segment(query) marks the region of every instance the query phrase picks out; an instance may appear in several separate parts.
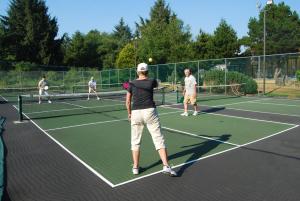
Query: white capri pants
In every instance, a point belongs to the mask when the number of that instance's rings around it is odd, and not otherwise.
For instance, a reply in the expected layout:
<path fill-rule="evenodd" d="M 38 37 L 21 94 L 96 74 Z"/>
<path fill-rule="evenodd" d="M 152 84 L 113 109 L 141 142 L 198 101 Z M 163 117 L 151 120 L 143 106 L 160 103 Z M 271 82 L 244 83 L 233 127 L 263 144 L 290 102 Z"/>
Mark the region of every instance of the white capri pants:
<path fill-rule="evenodd" d="M 143 131 L 144 125 L 146 124 L 151 136 L 156 149 L 157 150 L 164 148 L 166 148 L 165 143 L 164 137 L 161 132 L 161 127 L 158 115 L 156 109 L 157 108 L 149 108 L 145 109 L 135 110 L 132 111 L 131 120 L 131 150 L 135 151 L 139 150 L 141 143 L 141 139 Z"/>

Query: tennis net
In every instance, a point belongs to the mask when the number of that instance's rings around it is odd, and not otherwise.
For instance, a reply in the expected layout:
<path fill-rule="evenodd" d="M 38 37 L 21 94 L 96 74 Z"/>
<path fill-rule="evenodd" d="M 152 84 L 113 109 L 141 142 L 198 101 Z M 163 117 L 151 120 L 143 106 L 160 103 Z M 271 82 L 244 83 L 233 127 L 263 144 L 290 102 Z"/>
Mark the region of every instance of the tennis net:
<path fill-rule="evenodd" d="M 245 84 L 243 83 L 241 84 L 219 85 L 203 86 L 198 86 L 196 87 L 197 93 L 197 97 L 199 102 L 204 101 L 216 100 L 223 99 L 236 98 L 245 95 Z M 183 93 L 184 87 L 182 86 L 177 86 L 177 91 L 176 89 L 177 95 L 177 101 L 178 103 L 183 102 Z"/>
<path fill-rule="evenodd" d="M 37 95 L 39 92 L 38 87 L 24 87 L 20 88 L 16 87 L 10 87 L 8 88 L 0 88 L 0 95 L 4 97 L 9 97 L 7 98 L 14 97 L 17 101 L 17 98 L 19 95 L 30 94 L 34 95 L 35 94 Z M 49 86 L 49 92 L 53 94 L 61 94 L 66 92 L 66 89 L 64 85 L 60 85 L 62 86 Z"/>
<path fill-rule="evenodd" d="M 58 94 L 47 96 L 41 96 L 42 100 L 41 104 L 39 104 L 39 96 L 35 95 L 19 95 L 19 102 L 18 106 L 20 122 L 24 119 L 42 119 L 58 117 L 71 116 L 75 115 L 96 114 L 100 114 L 109 112 L 126 110 L 125 102 L 126 96 L 126 90 L 118 90 L 120 91 L 102 92 L 96 94 L 100 99 L 98 101 L 95 94 L 81 93 L 62 94 Z M 165 98 L 165 93 L 164 88 L 157 88 L 154 92 L 154 100 L 157 106 L 164 104 Z M 47 102 L 50 100 L 51 104 Z M 89 101 L 88 99 L 89 94 Z"/>
<path fill-rule="evenodd" d="M 123 84 L 124 83 L 113 83 L 111 84 L 97 84 L 96 86 L 96 90 L 100 92 L 106 91 L 105 92 L 113 91 L 117 91 L 122 90 Z M 77 84 L 72 87 L 73 94 L 74 93 L 84 93 L 88 92 L 88 88 L 89 88 L 87 84 L 86 85 L 78 84 Z"/>

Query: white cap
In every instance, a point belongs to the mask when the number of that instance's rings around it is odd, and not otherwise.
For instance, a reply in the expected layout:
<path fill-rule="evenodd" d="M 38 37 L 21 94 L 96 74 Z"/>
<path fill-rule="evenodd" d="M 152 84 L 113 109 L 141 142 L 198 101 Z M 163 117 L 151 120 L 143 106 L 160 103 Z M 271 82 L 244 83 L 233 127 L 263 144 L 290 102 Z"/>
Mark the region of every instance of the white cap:
<path fill-rule="evenodd" d="M 137 70 L 139 72 L 143 72 L 148 71 L 148 65 L 145 63 L 140 63 L 139 65 L 138 63 Z"/>

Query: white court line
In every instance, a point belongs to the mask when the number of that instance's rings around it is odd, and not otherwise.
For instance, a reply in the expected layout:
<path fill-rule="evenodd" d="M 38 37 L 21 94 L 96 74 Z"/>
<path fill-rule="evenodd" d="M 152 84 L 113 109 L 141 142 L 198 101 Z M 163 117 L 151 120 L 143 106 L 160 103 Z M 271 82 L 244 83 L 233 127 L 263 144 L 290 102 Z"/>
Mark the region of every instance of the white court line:
<path fill-rule="evenodd" d="M 197 159 L 186 162 L 175 166 L 173 166 L 173 168 L 177 168 L 188 164 L 194 163 L 198 161 L 202 160 L 215 156 L 220 155 L 227 152 L 237 149 L 242 148 L 246 146 L 254 143 L 260 141 L 264 140 L 271 137 L 275 136 L 293 129 L 299 126 L 300 125 L 296 125 L 292 127 L 276 133 L 270 135 L 260 139 L 247 143 L 240 145 L 238 145 L 232 148 L 212 154 L 202 157 L 201 157 Z M 135 181 L 143 179 L 157 174 L 162 173 L 162 169 L 161 171 L 154 172 L 150 174 L 142 176 L 142 177 L 137 178 L 129 180 L 126 181 L 115 185 L 113 186 L 116 187 L 130 183 L 134 182 Z"/>
<path fill-rule="evenodd" d="M 266 103 L 258 102 L 258 104 L 272 105 L 280 106 L 293 107 L 300 107 L 300 105 L 294 105 L 286 104 L 272 103 Z"/>
<path fill-rule="evenodd" d="M 289 114 L 281 113 L 268 112 L 253 110 L 240 109 L 238 108 L 226 107 L 225 109 L 235 110 L 240 111 L 252 112 L 257 113 L 267 114 L 271 114 L 283 116 L 287 116 L 300 117 L 300 115 Z M 202 106 L 213 107 L 213 108 L 217 108 L 219 106 L 213 106 L 202 104 Z"/>
<path fill-rule="evenodd" d="M 210 137 L 206 137 L 202 135 L 199 135 L 184 131 L 179 130 L 166 127 L 161 127 L 166 130 L 171 131 L 177 132 L 182 134 L 191 136 L 199 138 L 201 138 L 209 140 L 218 142 L 231 145 L 234 146 L 240 146 L 240 145 L 228 142 L 215 139 Z"/>
<path fill-rule="evenodd" d="M 268 112 L 253 110 L 240 109 L 238 108 L 227 107 L 224 109 L 228 109 L 240 111 L 252 112 L 266 114 L 272 114 L 284 116 L 287 116 L 300 117 L 300 115 L 291 114 L 281 113 Z M 203 106 L 209 107 L 216 108 L 224 106 L 226 106 L 226 104 L 220 105 L 212 105 L 202 104 L 200 103 L 199 105 L 200 107 Z M 170 106 L 182 105 L 182 103 L 174 103 L 176 104 L 171 104 Z M 242 103 L 244 102 L 240 102 L 238 103 Z M 266 100 L 265 98 L 264 102 Z M 261 100 L 256 100 L 259 101 Z"/>
<path fill-rule="evenodd" d="M 279 122 L 275 121 L 266 120 L 251 118 L 237 116 L 229 115 L 222 114 L 212 113 L 206 112 L 202 112 L 200 113 L 211 115 L 219 116 L 223 116 L 233 118 L 242 119 L 254 121 L 266 122 L 271 123 L 281 124 L 294 126 L 297 124 L 292 124 L 283 122 Z M 160 107 L 167 108 L 175 110 L 179 110 L 181 111 L 184 109 L 174 108 L 173 108 L 169 106 L 162 106 Z M 190 110 L 188 111 L 192 111 L 194 110 Z"/>
<path fill-rule="evenodd" d="M 101 124 L 110 123 L 124 121 L 128 120 L 128 118 L 123 118 L 125 119 L 110 120 L 106 121 L 92 122 L 94 123 L 79 124 L 70 126 L 55 128 L 49 129 L 44 130 L 46 131 L 52 131 L 65 129 L 77 127 L 87 126 L 92 125 Z M 160 113 L 159 116 L 160 116 L 176 113 L 178 113 L 182 111 L 177 111 L 175 112 L 170 112 L 164 113 Z"/>
<path fill-rule="evenodd" d="M 68 153 L 75 159 L 83 165 L 89 170 L 93 173 L 99 178 L 113 188 L 114 186 L 114 184 L 112 183 L 102 175 L 95 170 L 93 168 L 83 161 L 68 149 L 58 141 L 49 134 L 44 130 L 36 123 L 32 120 L 25 114 L 22 115 L 24 115 L 28 118 L 30 122 L 31 122 L 46 135 L 52 140 L 59 146 Z M 15 106 L 13 107 L 17 110 L 18 110 Z"/>

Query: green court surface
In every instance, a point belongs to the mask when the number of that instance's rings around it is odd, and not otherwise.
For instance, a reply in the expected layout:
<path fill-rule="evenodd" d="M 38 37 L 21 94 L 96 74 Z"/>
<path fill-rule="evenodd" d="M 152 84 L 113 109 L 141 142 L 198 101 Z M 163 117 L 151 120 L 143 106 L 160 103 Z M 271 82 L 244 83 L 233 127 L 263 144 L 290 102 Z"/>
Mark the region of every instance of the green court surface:
<path fill-rule="evenodd" d="M 138 176 L 133 176 L 131 172 L 130 129 L 130 124 L 127 119 L 127 114 L 125 110 L 120 110 L 117 106 L 113 106 L 111 101 L 103 101 L 98 102 L 92 101 L 78 101 L 71 104 L 60 103 L 46 104 L 24 105 L 24 113 L 28 115 L 32 120 L 48 134 L 68 150 L 74 154 L 80 161 L 94 171 L 111 186 L 121 185 L 130 181 L 156 173 L 161 170 L 162 166 L 155 148 L 145 126 L 143 141 L 141 149 L 141 163 L 142 173 Z M 239 146 L 283 131 L 291 128 L 295 125 L 273 122 L 261 121 L 253 119 L 249 119 L 213 114 L 202 114 L 198 116 L 180 117 L 182 110 L 171 108 L 166 108 L 158 107 L 159 112 L 169 154 L 170 162 L 173 166 L 179 166 L 201 158 L 239 147 Z M 74 109 L 80 111 L 88 110 L 94 108 L 90 113 L 78 112 L 78 114 L 68 114 L 69 109 Z M 110 111 L 93 110 L 99 106 L 112 107 Z M 54 110 L 58 110 L 62 109 L 63 113 Z"/>
<path fill-rule="evenodd" d="M 282 114 L 282 115 L 299 116 L 300 118 L 300 100 L 278 99 L 261 98 L 257 98 L 239 97 L 240 98 L 235 98 L 224 100 L 215 100 L 204 102 L 199 101 L 199 105 L 208 106 L 219 107 L 223 106 L 228 109 L 233 109 L 250 111 L 267 113 Z"/>
<path fill-rule="evenodd" d="M 224 107 L 224 109 L 231 109 L 258 112 L 274 114 L 288 115 L 293 116 L 300 117 L 300 100 L 296 100 L 279 98 L 269 98 L 255 97 L 257 96 L 252 97 L 242 96 L 240 97 L 236 96 L 236 97 L 213 95 L 198 95 L 197 100 L 199 106 L 218 107 Z M 172 103 L 176 104 L 177 99 L 175 94 L 168 94 L 166 97 L 166 102 Z"/>

